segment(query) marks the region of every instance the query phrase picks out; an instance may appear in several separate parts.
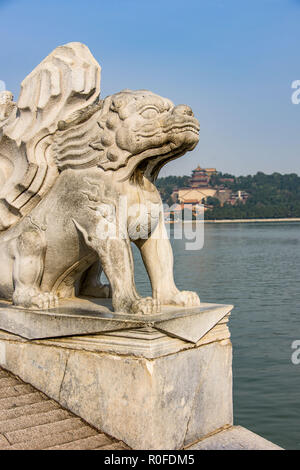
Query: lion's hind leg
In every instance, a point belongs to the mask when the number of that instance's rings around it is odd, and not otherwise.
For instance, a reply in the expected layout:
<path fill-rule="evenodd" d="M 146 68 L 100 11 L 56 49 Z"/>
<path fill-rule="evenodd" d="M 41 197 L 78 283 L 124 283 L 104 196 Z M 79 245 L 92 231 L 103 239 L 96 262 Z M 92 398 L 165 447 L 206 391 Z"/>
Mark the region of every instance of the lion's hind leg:
<path fill-rule="evenodd" d="M 13 277 L 13 284 L 14 290 L 12 299 L 14 305 L 30 308 L 37 308 L 46 309 L 57 306 L 58 302 L 57 296 L 49 292 L 42 292 L 40 288 L 42 278 L 44 270 L 44 261 L 46 248 L 46 244 L 43 233 L 37 228 L 33 227 L 22 232 L 20 236 L 15 240 L 13 250 L 14 254 Z"/>

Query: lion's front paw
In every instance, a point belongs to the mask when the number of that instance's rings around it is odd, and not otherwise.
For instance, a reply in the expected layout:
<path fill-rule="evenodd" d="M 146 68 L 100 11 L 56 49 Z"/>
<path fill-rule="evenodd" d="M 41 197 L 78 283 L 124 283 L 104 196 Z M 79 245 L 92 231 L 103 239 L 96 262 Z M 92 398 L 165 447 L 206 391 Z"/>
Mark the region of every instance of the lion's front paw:
<path fill-rule="evenodd" d="M 199 297 L 195 292 L 189 291 L 180 291 L 176 294 L 175 294 L 171 301 L 171 304 L 179 306 L 193 307 L 200 306 L 200 301 Z"/>
<path fill-rule="evenodd" d="M 147 298 L 142 298 L 134 301 L 131 306 L 131 313 L 143 315 L 147 315 L 151 314 L 160 313 L 161 308 L 160 303 L 157 299 L 153 299 L 152 297 L 145 297 Z"/>
<path fill-rule="evenodd" d="M 17 291 L 13 294 L 13 304 L 20 307 L 36 309 L 46 309 L 53 308 L 57 307 L 59 302 L 58 297 L 54 294 L 50 292 L 42 292 L 34 288 L 28 289 L 21 289 Z"/>

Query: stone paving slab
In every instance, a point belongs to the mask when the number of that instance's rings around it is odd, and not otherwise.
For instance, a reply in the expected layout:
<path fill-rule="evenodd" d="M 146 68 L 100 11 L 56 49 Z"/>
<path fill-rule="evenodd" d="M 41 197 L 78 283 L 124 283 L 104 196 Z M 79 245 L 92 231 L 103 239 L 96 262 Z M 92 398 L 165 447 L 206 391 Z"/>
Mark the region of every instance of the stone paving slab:
<path fill-rule="evenodd" d="M 106 436 L 107 435 L 101 434 L 97 434 L 99 435 L 92 436 L 82 439 L 68 443 L 57 445 L 49 448 L 46 450 L 93 450 L 98 447 L 103 448 L 103 446 L 111 444 L 111 439 Z"/>
<path fill-rule="evenodd" d="M 65 432 L 61 432 L 57 434 L 52 434 L 44 437 L 21 443 L 13 445 L 9 448 L 12 450 L 47 450 L 51 447 L 61 444 L 75 442 L 81 439 L 91 436 L 97 435 L 98 433 L 96 430 L 88 426 L 86 426 L 78 429 Z"/>
<path fill-rule="evenodd" d="M 67 420 L 69 416 L 69 412 L 61 409 L 51 411 L 44 413 L 39 413 L 27 416 L 22 416 L 12 419 L 12 418 L 2 421 L 0 419 L 0 433 L 4 434 L 18 430 L 23 433 L 24 428 L 36 429 L 37 426 L 39 430 L 40 425 L 47 425 L 47 426 L 51 423 L 55 424 L 63 420 Z M 47 428 L 46 434 L 48 430 Z"/>
<path fill-rule="evenodd" d="M 129 450 L 129 448 L 122 442 L 118 442 L 113 444 L 107 445 L 105 446 L 105 450 Z M 93 450 L 103 450 L 102 446 L 97 448 Z"/>
<path fill-rule="evenodd" d="M 5 410 L 17 407 L 18 406 L 22 406 L 31 404 L 39 402 L 43 400 L 42 394 L 41 393 L 36 391 L 36 392 L 26 394 L 18 396 L 9 397 L 5 398 L 5 397 L 0 399 L 0 410 Z"/>
<path fill-rule="evenodd" d="M 19 384 L 17 385 L 8 387 L 0 389 L 0 399 L 5 398 L 14 397 L 24 395 L 31 393 L 33 393 L 36 391 L 31 385 L 27 384 Z"/>
<path fill-rule="evenodd" d="M 0 379 L 0 390 L 4 388 L 11 387 L 19 384 L 18 380 L 12 377 L 4 377 Z"/>
<path fill-rule="evenodd" d="M 129 449 L 126 445 L 98 431 L 68 411 L 64 409 L 57 403 L 35 389 L 31 385 L 25 384 L 12 374 L 0 368 L 0 450 L 104 450 L 109 449 L 120 450 Z"/>
<path fill-rule="evenodd" d="M 22 416 L 29 417 L 38 413 L 45 413 L 59 408 L 59 405 L 55 402 L 51 400 L 44 400 L 44 401 L 11 409 L 7 410 L 0 410 L 0 421 L 13 420 Z"/>

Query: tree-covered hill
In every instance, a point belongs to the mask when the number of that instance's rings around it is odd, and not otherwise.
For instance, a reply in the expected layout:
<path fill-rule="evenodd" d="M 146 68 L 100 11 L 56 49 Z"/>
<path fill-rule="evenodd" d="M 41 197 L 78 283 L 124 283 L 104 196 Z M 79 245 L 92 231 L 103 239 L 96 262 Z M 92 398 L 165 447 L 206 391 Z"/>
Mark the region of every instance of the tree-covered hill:
<path fill-rule="evenodd" d="M 296 174 L 286 174 L 274 173 L 270 175 L 259 172 L 253 176 L 242 176 L 236 177 L 232 175 L 218 173 L 218 175 L 212 178 L 210 183 L 213 187 L 222 185 L 229 188 L 234 192 L 240 191 L 245 191 L 249 194 L 249 198 L 245 204 L 237 203 L 233 206 L 229 204 L 225 204 L 222 208 L 216 205 L 210 210 L 206 211 L 205 216 L 206 219 L 226 219 L 249 218 L 279 218 L 300 217 L 300 177 Z M 157 180 L 157 185 L 162 195 L 164 201 L 166 202 L 175 187 L 184 187 L 188 186 L 188 176 L 181 177 L 171 177 L 161 178 Z M 234 181 L 225 181 L 232 178 Z"/>
<path fill-rule="evenodd" d="M 163 202 L 168 203 L 166 204 L 172 205 L 174 201 L 170 200 L 171 193 L 176 189 L 188 187 L 190 178 L 189 176 L 168 176 L 166 177 L 158 178 L 156 182 L 156 185 L 160 192 Z"/>

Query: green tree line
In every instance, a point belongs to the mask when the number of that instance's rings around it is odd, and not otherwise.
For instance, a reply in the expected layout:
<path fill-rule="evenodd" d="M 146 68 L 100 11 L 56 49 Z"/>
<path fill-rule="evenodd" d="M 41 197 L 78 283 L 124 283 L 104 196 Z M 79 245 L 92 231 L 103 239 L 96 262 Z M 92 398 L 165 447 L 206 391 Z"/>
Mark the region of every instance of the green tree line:
<path fill-rule="evenodd" d="M 218 186 L 222 185 L 230 189 L 234 192 L 240 191 L 245 191 L 249 194 L 249 198 L 245 204 L 237 203 L 233 206 L 226 204 L 221 208 L 217 203 L 213 204 L 213 208 L 205 213 L 205 219 L 218 219 L 285 218 L 300 217 L 300 178 L 296 173 L 288 174 L 275 173 L 268 175 L 259 171 L 256 175 L 241 176 L 237 177 L 233 175 L 220 173 L 212 178 L 210 182 L 211 186 Z M 175 188 L 187 187 L 189 184 L 189 176 L 170 176 L 157 179 L 157 186 L 162 196 L 163 201 L 169 204 L 171 194 Z M 224 181 L 223 178 L 230 178 L 234 181 Z"/>

